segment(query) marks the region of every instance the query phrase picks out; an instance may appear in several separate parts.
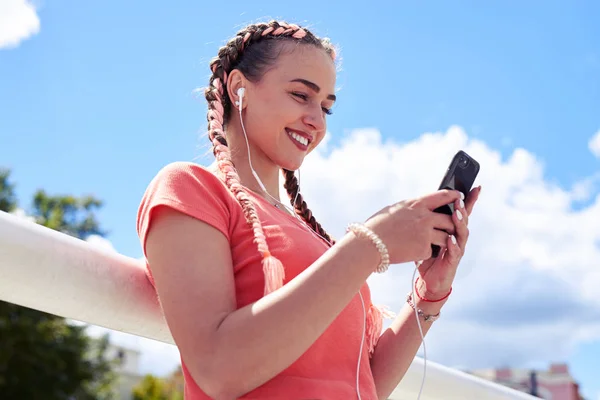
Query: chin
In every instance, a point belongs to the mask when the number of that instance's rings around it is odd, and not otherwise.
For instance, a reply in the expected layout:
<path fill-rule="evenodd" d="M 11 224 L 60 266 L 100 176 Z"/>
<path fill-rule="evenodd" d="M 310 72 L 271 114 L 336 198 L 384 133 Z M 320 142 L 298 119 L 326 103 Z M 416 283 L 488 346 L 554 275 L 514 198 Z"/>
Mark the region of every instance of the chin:
<path fill-rule="evenodd" d="M 299 170 L 302 164 L 303 163 L 282 163 L 284 164 L 280 164 L 280 168 L 291 171 L 295 171 Z"/>
<path fill-rule="evenodd" d="M 279 160 L 277 160 L 277 165 L 281 166 L 280 167 L 280 168 L 292 171 L 297 171 L 302 165 L 304 161 L 304 157 L 301 158 Z"/>

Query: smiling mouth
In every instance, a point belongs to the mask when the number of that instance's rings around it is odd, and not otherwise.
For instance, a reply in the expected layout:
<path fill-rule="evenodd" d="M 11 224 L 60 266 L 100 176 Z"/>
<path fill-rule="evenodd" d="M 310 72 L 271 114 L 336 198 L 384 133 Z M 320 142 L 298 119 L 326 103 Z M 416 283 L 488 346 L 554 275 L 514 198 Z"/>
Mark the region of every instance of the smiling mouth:
<path fill-rule="evenodd" d="M 303 136 L 293 131 L 286 129 L 286 131 L 288 134 L 294 141 L 303 146 L 307 148 L 310 143 L 310 140 Z"/>

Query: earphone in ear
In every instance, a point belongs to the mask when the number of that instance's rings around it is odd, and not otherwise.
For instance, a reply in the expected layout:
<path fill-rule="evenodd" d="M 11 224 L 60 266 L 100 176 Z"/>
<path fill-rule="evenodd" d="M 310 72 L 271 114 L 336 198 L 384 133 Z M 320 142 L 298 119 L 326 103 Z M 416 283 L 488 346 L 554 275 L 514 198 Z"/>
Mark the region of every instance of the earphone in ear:
<path fill-rule="evenodd" d="M 239 109 L 241 110 L 243 98 L 245 93 L 245 88 L 242 87 L 237 90 L 237 94 L 239 98 L 235 103 L 238 108 Z"/>

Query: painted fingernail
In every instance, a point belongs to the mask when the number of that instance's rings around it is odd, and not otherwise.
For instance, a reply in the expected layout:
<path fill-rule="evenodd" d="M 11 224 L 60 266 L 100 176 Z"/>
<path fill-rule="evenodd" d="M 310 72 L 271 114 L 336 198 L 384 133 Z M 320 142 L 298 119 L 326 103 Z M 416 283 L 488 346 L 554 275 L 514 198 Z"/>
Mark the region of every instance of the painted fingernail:
<path fill-rule="evenodd" d="M 453 235 L 451 235 L 451 240 L 454 245 L 458 244 L 457 243 L 456 237 Z"/>
<path fill-rule="evenodd" d="M 463 192 L 460 192 L 459 191 L 461 200 L 464 200 L 465 198 L 465 196 Z"/>
<path fill-rule="evenodd" d="M 459 211 L 461 210 L 456 210 L 457 217 L 460 222 L 463 218 L 463 216 L 461 212 Z"/>
<path fill-rule="evenodd" d="M 459 202 L 460 207 L 463 209 L 465 208 L 465 205 L 463 200 L 461 199 Z"/>

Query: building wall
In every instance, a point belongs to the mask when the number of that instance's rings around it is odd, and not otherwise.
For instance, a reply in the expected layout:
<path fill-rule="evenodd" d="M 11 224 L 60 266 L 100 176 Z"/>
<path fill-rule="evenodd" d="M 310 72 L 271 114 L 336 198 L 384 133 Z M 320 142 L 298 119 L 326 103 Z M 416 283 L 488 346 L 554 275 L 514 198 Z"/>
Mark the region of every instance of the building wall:
<path fill-rule="evenodd" d="M 578 385 L 570 374 L 567 364 L 552 364 L 548 370 L 534 371 L 527 369 L 516 369 L 506 368 L 478 370 L 471 371 L 472 374 L 513 388 L 525 392 L 530 393 L 531 389 L 531 373 L 535 371 L 538 391 L 538 397 L 548 400 L 580 400 L 581 398 Z"/>
<path fill-rule="evenodd" d="M 117 376 L 117 380 L 115 384 L 117 395 L 117 400 L 131 400 L 133 388 L 142 381 L 143 377 L 140 373 L 140 352 L 136 350 L 119 346 L 111 343 L 106 353 L 108 358 L 118 361 L 118 365 L 115 369 Z"/>
<path fill-rule="evenodd" d="M 140 383 L 143 378 L 137 375 L 124 374 L 120 374 L 117 379 L 116 386 L 116 391 L 117 395 L 116 400 L 132 400 L 132 395 L 133 389 Z"/>

